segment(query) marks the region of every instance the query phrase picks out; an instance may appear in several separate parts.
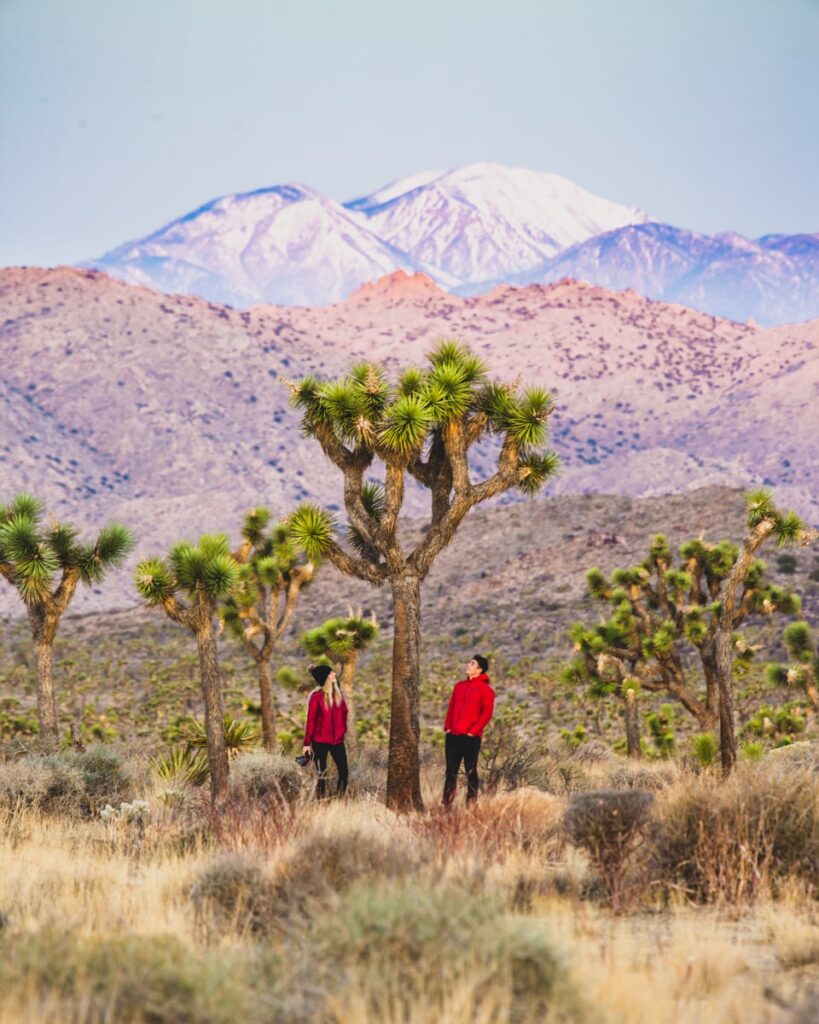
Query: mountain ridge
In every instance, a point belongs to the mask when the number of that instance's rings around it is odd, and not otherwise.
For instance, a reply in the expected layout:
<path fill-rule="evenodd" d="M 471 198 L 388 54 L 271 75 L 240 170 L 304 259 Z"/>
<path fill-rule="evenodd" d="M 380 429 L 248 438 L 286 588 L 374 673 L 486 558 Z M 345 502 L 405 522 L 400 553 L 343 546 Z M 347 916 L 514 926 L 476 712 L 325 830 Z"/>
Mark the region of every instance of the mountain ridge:
<path fill-rule="evenodd" d="M 125 243 L 83 266 L 96 267 L 132 283 L 149 285 L 167 293 L 197 294 L 213 302 L 244 308 L 259 304 L 321 306 L 339 303 L 361 287 L 397 270 L 425 273 L 449 292 L 467 297 L 488 292 L 499 284 L 551 283 L 567 276 L 612 289 L 635 288 L 647 297 L 676 302 L 740 322 L 751 319 L 767 326 L 803 322 L 819 315 L 819 234 L 768 234 L 752 240 L 730 230 L 711 236 L 658 222 L 639 210 L 597 197 L 559 175 L 485 162 L 451 170 L 420 172 L 342 204 L 303 184 L 286 183 L 213 199 L 147 235 Z"/>

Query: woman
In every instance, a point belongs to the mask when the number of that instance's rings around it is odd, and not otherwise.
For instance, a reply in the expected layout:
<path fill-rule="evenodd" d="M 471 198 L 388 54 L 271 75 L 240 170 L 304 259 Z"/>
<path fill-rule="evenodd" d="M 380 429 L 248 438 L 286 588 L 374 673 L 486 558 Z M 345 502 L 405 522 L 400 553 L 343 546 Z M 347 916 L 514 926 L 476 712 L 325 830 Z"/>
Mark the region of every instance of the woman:
<path fill-rule="evenodd" d="M 344 742 L 347 724 L 348 710 L 342 693 L 338 685 L 336 673 L 328 665 L 311 667 L 310 672 L 317 684 L 317 688 L 311 692 L 308 702 L 307 717 L 303 753 L 312 755 L 318 772 L 317 797 L 322 799 L 325 795 L 328 754 L 332 757 L 338 773 L 337 796 L 346 792 L 348 777 L 347 757 Z"/>

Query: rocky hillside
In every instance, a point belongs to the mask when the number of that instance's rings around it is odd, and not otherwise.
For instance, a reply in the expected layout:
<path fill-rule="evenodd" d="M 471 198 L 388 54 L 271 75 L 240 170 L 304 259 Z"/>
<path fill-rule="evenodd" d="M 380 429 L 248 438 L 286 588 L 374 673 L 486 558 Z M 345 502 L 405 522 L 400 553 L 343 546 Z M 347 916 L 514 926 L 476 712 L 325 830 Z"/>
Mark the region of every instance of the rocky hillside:
<path fill-rule="evenodd" d="M 154 553 L 172 540 L 208 529 L 235 529 L 245 508 L 263 501 L 282 513 L 303 497 L 339 504 L 339 482 L 312 441 L 302 438 L 281 379 L 311 372 L 332 376 L 355 358 L 382 358 L 390 367 L 420 361 L 439 335 L 457 335 L 476 348 L 499 377 L 537 381 L 554 390 L 553 442 L 565 466 L 553 494 L 604 492 L 631 496 L 652 495 L 716 484 L 740 487 L 765 483 L 814 522 L 819 520 L 819 423 L 816 412 L 819 387 L 819 322 L 771 331 L 725 321 L 681 307 L 571 282 L 521 288 L 504 287 L 469 300 L 447 294 L 424 275 L 393 274 L 331 307 L 309 309 L 261 306 L 241 311 L 185 296 L 168 296 L 114 280 L 98 272 L 61 268 L 0 270 L 0 464 L 3 496 L 24 488 L 42 495 L 58 514 L 75 517 L 89 527 L 110 516 L 124 519 L 140 534 L 138 554 Z M 121 582 L 85 603 L 130 601 L 127 572 Z M 416 516 L 425 506 L 423 495 L 410 491 L 406 510 Z M 488 471 L 490 451 L 478 456 L 476 473 Z"/>

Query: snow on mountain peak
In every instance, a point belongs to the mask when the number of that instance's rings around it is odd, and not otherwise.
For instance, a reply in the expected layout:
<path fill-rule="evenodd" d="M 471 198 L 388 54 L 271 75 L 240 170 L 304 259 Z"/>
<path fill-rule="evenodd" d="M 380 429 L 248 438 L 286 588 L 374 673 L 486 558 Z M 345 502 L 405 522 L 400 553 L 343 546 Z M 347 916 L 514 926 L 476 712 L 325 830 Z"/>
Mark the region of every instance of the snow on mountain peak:
<path fill-rule="evenodd" d="M 444 284 L 467 284 L 498 279 L 537 266 L 560 250 L 608 229 L 648 220 L 643 212 L 601 199 L 558 175 L 484 162 L 438 174 L 429 174 L 403 180 L 367 198 L 345 204 L 387 243 L 407 253 L 416 265 Z"/>

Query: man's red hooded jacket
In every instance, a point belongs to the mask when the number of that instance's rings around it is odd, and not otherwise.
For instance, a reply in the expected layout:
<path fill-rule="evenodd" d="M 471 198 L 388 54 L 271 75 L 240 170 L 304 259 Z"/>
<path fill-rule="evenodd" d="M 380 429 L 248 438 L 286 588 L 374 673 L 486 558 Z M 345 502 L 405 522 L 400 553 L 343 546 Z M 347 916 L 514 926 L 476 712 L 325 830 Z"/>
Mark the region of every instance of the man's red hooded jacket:
<path fill-rule="evenodd" d="M 489 683 L 488 677 L 484 672 L 472 679 L 465 679 L 455 684 L 451 697 L 444 725 L 444 730 L 458 736 L 468 734 L 479 737 L 490 720 L 493 713 L 495 694 Z"/>

